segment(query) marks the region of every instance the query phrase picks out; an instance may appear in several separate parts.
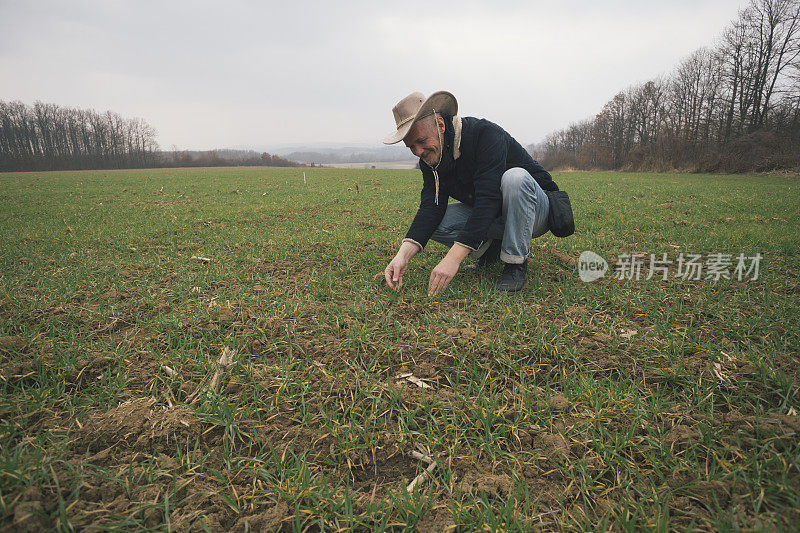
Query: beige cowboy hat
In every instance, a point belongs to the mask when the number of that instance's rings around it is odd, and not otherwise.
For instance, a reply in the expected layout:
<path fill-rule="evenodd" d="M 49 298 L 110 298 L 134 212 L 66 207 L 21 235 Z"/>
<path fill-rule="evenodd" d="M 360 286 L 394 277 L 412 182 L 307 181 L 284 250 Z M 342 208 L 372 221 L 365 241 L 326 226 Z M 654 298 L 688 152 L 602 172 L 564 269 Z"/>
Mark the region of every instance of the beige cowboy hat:
<path fill-rule="evenodd" d="M 457 114 L 458 104 L 454 95 L 446 91 L 439 91 L 432 94 L 426 99 L 422 93 L 418 92 L 412 93 L 398 102 L 392 111 L 396 122 L 396 131 L 389 134 L 383 140 L 383 144 L 394 144 L 403 140 L 417 121 L 430 115 L 434 112 L 440 114 L 453 116 Z"/>

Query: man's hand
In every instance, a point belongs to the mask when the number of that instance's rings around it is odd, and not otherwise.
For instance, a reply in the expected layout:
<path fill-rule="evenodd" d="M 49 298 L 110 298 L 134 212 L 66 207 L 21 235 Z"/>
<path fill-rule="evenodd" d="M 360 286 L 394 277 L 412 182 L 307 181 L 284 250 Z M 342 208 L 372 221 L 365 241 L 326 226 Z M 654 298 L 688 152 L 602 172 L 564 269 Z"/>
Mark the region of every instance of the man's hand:
<path fill-rule="evenodd" d="M 399 256 L 395 256 L 385 269 L 385 280 L 390 287 L 394 289 L 402 286 L 403 276 L 408 265 L 409 261 Z"/>
<path fill-rule="evenodd" d="M 405 241 L 401 246 L 398 252 L 385 269 L 385 279 L 389 287 L 396 289 L 402 286 L 403 275 L 406 270 L 411 258 L 419 251 L 419 247 L 414 243 Z"/>
<path fill-rule="evenodd" d="M 470 249 L 458 243 L 454 243 L 447 255 L 442 260 L 433 270 L 430 277 L 428 295 L 433 296 L 444 290 L 456 274 L 463 259 L 469 253 Z"/>

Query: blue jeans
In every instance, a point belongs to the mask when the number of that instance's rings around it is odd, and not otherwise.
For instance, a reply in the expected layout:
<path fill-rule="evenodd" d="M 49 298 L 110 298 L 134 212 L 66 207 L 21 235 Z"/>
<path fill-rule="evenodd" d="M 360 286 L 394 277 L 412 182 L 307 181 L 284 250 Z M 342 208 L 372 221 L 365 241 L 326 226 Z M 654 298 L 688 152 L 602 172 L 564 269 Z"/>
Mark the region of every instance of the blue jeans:
<path fill-rule="evenodd" d="M 503 172 L 501 182 L 502 204 L 502 214 L 489 228 L 488 239 L 502 239 L 500 258 L 504 263 L 522 264 L 528 256 L 531 239 L 545 234 L 548 230 L 549 201 L 544 191 L 530 174 L 522 168 L 516 167 Z M 445 215 L 440 224 L 433 234 L 432 239 L 447 246 L 452 246 L 471 215 L 472 207 L 462 203 L 449 203 Z M 488 246 L 484 246 L 478 253 L 473 252 L 470 256 L 477 257 L 483 253 Z"/>

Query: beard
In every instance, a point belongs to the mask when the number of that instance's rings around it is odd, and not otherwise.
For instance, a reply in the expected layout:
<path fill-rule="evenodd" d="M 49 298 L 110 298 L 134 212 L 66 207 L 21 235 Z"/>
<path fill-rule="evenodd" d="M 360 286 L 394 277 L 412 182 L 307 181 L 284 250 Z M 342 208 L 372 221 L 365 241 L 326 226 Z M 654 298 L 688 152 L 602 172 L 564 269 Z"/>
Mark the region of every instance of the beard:
<path fill-rule="evenodd" d="M 439 164 L 441 151 L 437 152 L 433 151 L 431 153 L 427 154 L 422 157 L 423 161 L 429 166 L 433 168 Z"/>

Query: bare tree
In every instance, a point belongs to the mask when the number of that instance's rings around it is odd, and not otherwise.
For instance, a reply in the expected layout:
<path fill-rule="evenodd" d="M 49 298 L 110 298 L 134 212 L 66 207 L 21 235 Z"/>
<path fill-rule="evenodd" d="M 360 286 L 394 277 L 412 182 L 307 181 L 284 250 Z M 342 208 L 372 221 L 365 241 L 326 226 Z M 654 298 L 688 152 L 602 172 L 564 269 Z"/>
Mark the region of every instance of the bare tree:
<path fill-rule="evenodd" d="M 576 124 L 550 135 L 537 152 L 539 160 L 550 166 L 565 164 L 582 168 L 727 168 L 735 170 L 800 165 L 800 0 L 753 0 L 724 31 L 713 48 L 697 50 L 678 64 L 671 74 L 662 80 L 652 80 L 619 93 L 605 105 L 599 114 L 579 130 Z"/>
<path fill-rule="evenodd" d="M 112 112 L 99 114 L 94 111 L 66 108 L 36 101 L 31 108 L 20 102 L 0 102 L 0 170 L 37 170 L 103 168 L 116 168 L 152 166 L 156 163 L 155 153 L 158 149 L 155 130 L 142 119 L 125 119 Z"/>

